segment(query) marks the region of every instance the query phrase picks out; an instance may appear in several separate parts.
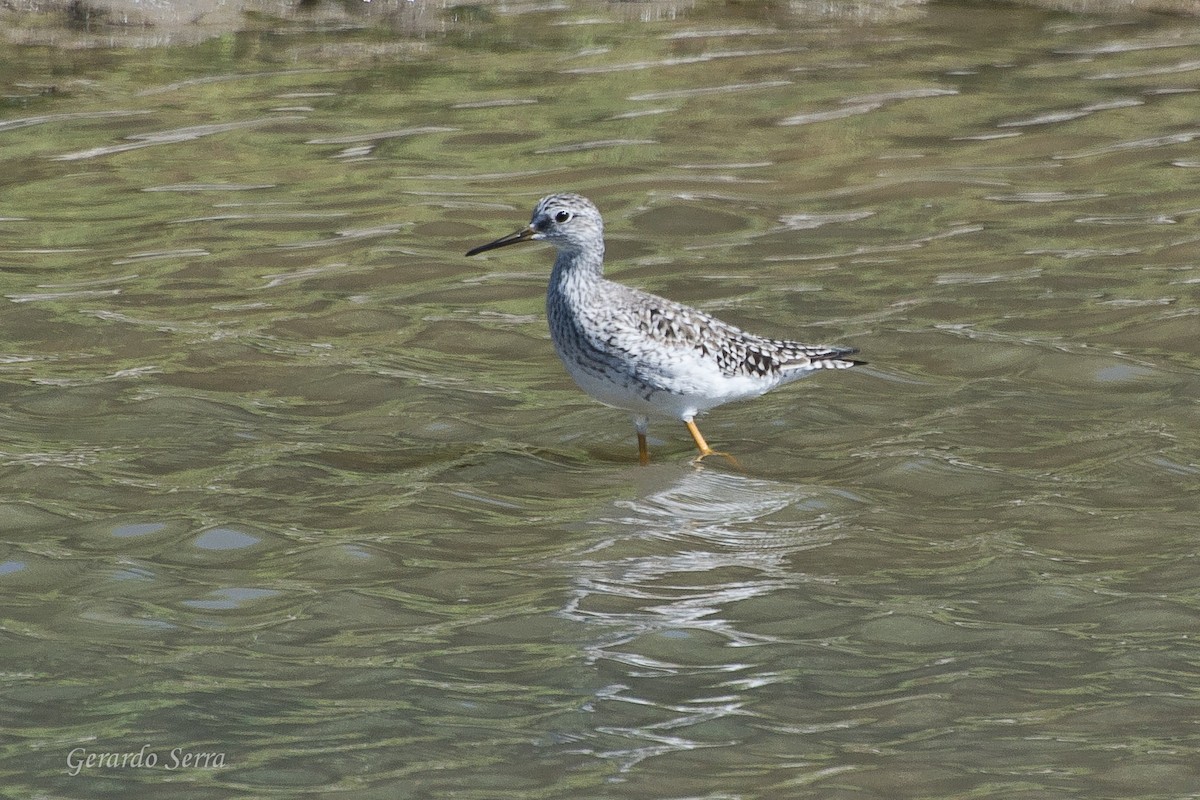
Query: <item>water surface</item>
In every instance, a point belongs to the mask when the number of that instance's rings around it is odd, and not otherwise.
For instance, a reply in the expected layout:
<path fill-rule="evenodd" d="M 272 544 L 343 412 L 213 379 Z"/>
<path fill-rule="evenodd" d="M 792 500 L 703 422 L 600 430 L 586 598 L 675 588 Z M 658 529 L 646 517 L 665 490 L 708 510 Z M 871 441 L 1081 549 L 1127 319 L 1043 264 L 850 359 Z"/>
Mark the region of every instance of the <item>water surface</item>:
<path fill-rule="evenodd" d="M 1183 798 L 1197 794 L 1197 427 L 1200 24 L 1167 16 L 1085 17 L 1006 7 L 938 5 L 887 24 L 740 5 L 578 5 L 448 13 L 438 31 L 405 36 L 298 24 L 176 48 L 63 50 L 9 46 L 0 62 L 0 293 L 3 305 L 0 543 L 5 796 L 516 798 Z M 745 465 L 692 467 L 687 431 L 666 421 L 652 427 L 653 465 L 639 469 L 629 419 L 580 395 L 555 359 L 541 311 L 551 252 L 537 245 L 466 260 L 463 251 L 523 225 L 536 198 L 558 189 L 585 192 L 606 212 L 611 276 L 704 308 L 763 334 L 858 346 L 871 366 L 815 378 L 706 417 L 704 433 Z M 156 766 L 70 766 L 71 753 L 136 753 L 148 746 Z"/>

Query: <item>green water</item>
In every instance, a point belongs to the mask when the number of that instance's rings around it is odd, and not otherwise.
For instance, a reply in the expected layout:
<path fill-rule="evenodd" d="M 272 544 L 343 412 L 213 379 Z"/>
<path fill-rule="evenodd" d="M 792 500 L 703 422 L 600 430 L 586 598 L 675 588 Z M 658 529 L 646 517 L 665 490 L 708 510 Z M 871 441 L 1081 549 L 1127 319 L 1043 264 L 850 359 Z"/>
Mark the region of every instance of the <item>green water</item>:
<path fill-rule="evenodd" d="M 488 6 L 443 13 L 416 34 L 292 21 L 187 47 L 60 49 L 6 45 L 0 63 L 0 679 L 0 797 L 705 798 L 1180 798 L 1200 796 L 1197 681 L 1200 286 L 1200 21 L 1160 16 L 1082 17 L 994 5 L 937 5 L 885 23 L 750 4 Z M 817 377 L 702 419 L 706 437 L 744 465 L 691 467 L 692 444 L 682 425 L 660 420 L 650 430 L 654 464 L 639 469 L 630 420 L 579 393 L 555 358 L 541 310 L 551 252 L 530 245 L 467 260 L 464 251 L 523 225 L 537 197 L 558 189 L 587 193 L 606 214 L 611 276 L 708 310 L 765 335 L 858 346 L 871 366 Z M 154 753 L 157 764 L 83 763 L 88 755 Z"/>

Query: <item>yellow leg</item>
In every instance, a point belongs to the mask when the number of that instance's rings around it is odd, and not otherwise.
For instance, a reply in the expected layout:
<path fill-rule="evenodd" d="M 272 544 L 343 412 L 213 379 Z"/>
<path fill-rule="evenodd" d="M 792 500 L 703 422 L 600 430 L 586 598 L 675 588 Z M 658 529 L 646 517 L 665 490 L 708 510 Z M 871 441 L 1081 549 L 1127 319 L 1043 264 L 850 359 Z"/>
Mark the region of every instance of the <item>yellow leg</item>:
<path fill-rule="evenodd" d="M 719 455 L 725 458 L 736 467 L 741 469 L 741 466 L 734 456 L 728 453 L 716 451 L 711 448 L 706 441 L 693 420 L 689 419 L 684 421 L 698 448 L 701 453 L 694 459 L 693 463 L 698 463 L 710 455 Z"/>
<path fill-rule="evenodd" d="M 643 466 L 648 465 L 650 459 L 646 434 L 638 431 L 637 435 L 639 455 L 639 463 Z"/>

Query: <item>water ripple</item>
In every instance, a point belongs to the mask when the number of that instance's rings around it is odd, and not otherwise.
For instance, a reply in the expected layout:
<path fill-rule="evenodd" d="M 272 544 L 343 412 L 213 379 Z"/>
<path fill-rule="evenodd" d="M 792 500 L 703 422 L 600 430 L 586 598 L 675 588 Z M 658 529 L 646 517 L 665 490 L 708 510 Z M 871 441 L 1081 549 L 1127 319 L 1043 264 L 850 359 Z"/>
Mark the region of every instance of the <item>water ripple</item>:
<path fill-rule="evenodd" d="M 651 145 L 659 144 L 659 140 L 651 139 L 605 139 L 548 147 L 535 150 L 535 154 L 548 154 L 578 152 L 599 149 L 628 146 Z"/>
<path fill-rule="evenodd" d="M 816 111 L 793 115 L 776 123 L 785 126 L 793 126 L 825 122 L 868 113 L 878 110 L 891 103 L 905 100 L 958 95 L 958 90 L 937 87 L 917 87 L 913 88 L 846 97 L 841 100 L 842 107 L 824 111 Z"/>
<path fill-rule="evenodd" d="M 58 114 L 51 114 L 5 120 L 0 120 L 0 132 L 36 125 L 74 121 L 149 115 L 155 112 L 148 110 L 111 110 L 105 111 L 70 112 Z"/>
<path fill-rule="evenodd" d="M 342 244 L 349 241 L 383 237 L 392 235 L 407 227 L 409 223 L 398 223 L 364 228 L 336 231 L 333 237 L 300 242 L 280 243 L 278 247 L 284 249 L 304 249 L 326 247 Z"/>
<path fill-rule="evenodd" d="M 597 74 L 638 71 L 666 67 L 695 64 L 722 59 L 765 56 L 799 52 L 808 48 L 802 47 L 783 47 L 777 48 L 750 50 L 712 51 L 692 56 L 666 58 L 653 61 L 642 61 L 619 64 L 569 68 L 560 71 L 565 74 Z"/>
<path fill-rule="evenodd" d="M 114 289 L 102 290 L 96 289 L 78 289 L 80 290 L 57 292 L 40 292 L 13 294 L 6 294 L 5 297 L 15 303 L 23 303 L 53 301 L 75 298 L 92 298 L 119 295 L 122 289 Z"/>
<path fill-rule="evenodd" d="M 455 109 L 470 109 L 503 108 L 526 105 L 533 105 L 539 102 L 536 98 L 498 98 L 486 100 L 460 102 L 451 105 L 450 108 Z"/>
<path fill-rule="evenodd" d="M 800 213 L 785 215 L 779 218 L 781 225 L 788 230 L 806 230 L 820 227 L 826 225 L 857 221 L 873 216 L 876 212 L 870 211 L 853 211 L 849 212 L 821 213 Z"/>
<path fill-rule="evenodd" d="M 698 29 L 691 29 L 663 34 L 660 38 L 668 40 L 689 39 L 744 36 L 760 36 L 778 34 L 779 30 L 772 28 L 755 28 Z"/>
<path fill-rule="evenodd" d="M 277 184 L 270 183 L 262 184 L 214 183 L 180 183 L 167 185 L 148 187 L 142 188 L 143 192 L 203 192 L 246 191 L 276 188 Z"/>
<path fill-rule="evenodd" d="M 793 85 L 793 81 L 783 80 L 767 80 L 757 82 L 726 84 L 717 86 L 699 87 L 686 89 L 659 91 L 629 95 L 626 99 L 634 101 L 678 99 L 717 94 L 738 93 Z"/>
<path fill-rule="evenodd" d="M 1051 157 L 1058 160 L 1067 160 L 1089 158 L 1097 156 L 1134 150 L 1144 150 L 1189 143 L 1200 137 L 1200 130 L 1193 130 L 1184 132 L 1154 136 L 1121 142 L 1096 148 L 1065 154 L 1056 154 Z"/>
<path fill-rule="evenodd" d="M 1175 63 L 1177 64 L 1147 68 L 1101 73 L 1084 77 L 1089 80 L 1108 80 L 1150 77 L 1160 75 L 1178 74 L 1200 70 L 1200 61 L 1192 60 Z"/>
<path fill-rule="evenodd" d="M 299 117 L 266 117 L 236 122 L 206 124 L 141 134 L 133 134 L 126 137 L 131 142 L 124 144 L 103 146 L 51 156 L 52 160 L 63 161 L 85 160 L 158 145 L 179 143 L 228 132 L 257 127 L 282 121 L 303 119 Z"/>
<path fill-rule="evenodd" d="M 1002 202 L 1045 203 L 1053 203 L 1102 198 L 1108 196 L 1106 192 L 1072 191 L 1050 190 L 1048 191 L 1031 191 L 1002 195 L 987 195 L 985 199 Z"/>
<path fill-rule="evenodd" d="M 826 122 L 868 113 L 875 111 L 883 107 L 883 103 L 867 103 L 863 104 L 850 105 L 830 110 L 810 112 L 795 115 L 779 121 L 778 125 L 789 126 L 794 126 Z"/>
<path fill-rule="evenodd" d="M 1200 46 L 1200 39 L 1184 37 L 1167 39 L 1161 38 L 1148 38 L 1143 40 L 1129 41 L 1119 41 L 1102 44 L 1068 48 L 1056 48 L 1053 52 L 1065 55 L 1103 55 L 1118 54 L 1150 50 Z"/>
<path fill-rule="evenodd" d="M 451 132 L 461 130 L 459 128 L 444 126 L 420 126 L 411 128 L 396 129 L 358 134 L 330 137 L 315 138 L 306 140 L 306 144 L 317 145 L 335 145 L 377 142 L 391 139 L 408 137 L 432 133 Z"/>
<path fill-rule="evenodd" d="M 1101 103 L 1091 104 L 1067 110 L 1043 112 L 1032 117 L 997 123 L 997 127 L 1001 128 L 1014 127 L 1024 127 L 1069 121 L 1085 117 L 1099 111 L 1127 108 L 1144 105 L 1146 101 L 1136 98 L 1124 98 Z"/>

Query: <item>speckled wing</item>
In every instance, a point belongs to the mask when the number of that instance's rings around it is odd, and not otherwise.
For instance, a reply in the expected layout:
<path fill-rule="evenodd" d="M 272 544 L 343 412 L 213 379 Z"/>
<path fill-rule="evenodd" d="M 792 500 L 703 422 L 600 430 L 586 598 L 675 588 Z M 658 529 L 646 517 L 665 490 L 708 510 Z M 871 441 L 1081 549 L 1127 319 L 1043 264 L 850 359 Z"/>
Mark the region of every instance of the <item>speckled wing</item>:
<path fill-rule="evenodd" d="M 792 380 L 817 369 L 843 369 L 863 363 L 846 357 L 857 352 L 854 348 L 808 345 L 792 341 L 768 339 L 744 331 L 696 309 L 619 284 L 608 284 L 623 290 L 619 313 L 614 314 L 608 327 L 608 346 L 628 351 L 639 346 L 646 352 L 637 354 L 646 360 L 643 366 L 653 369 L 653 363 L 698 356 L 713 363 L 726 377 L 773 378 L 780 382 Z"/>

